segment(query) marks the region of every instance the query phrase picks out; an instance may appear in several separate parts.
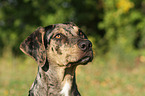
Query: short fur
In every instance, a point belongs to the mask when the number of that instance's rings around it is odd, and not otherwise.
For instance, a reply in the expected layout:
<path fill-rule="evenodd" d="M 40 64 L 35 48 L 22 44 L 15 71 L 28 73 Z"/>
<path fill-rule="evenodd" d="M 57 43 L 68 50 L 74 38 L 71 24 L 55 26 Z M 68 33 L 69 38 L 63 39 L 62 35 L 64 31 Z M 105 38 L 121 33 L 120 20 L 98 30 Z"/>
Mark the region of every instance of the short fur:
<path fill-rule="evenodd" d="M 80 28 L 79 28 L 73 23 L 65 23 L 63 24 L 58 24 L 52 25 L 45 27 L 40 27 L 35 31 L 25 40 L 21 43 L 20 48 L 24 53 L 30 56 L 35 59 L 35 60 L 38 64 L 38 72 L 36 78 L 29 91 L 29 96 L 80 96 L 80 94 L 78 91 L 75 78 L 75 70 L 78 64 L 79 65 L 84 65 L 91 61 L 92 61 L 93 57 L 92 45 L 90 41 L 87 39 L 86 35 L 82 32 Z"/>

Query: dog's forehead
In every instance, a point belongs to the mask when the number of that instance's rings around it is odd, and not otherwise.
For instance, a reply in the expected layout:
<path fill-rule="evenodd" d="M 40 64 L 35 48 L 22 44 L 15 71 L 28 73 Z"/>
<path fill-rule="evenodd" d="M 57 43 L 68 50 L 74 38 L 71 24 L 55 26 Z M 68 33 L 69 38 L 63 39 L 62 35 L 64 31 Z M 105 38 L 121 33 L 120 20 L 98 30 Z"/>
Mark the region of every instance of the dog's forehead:
<path fill-rule="evenodd" d="M 50 39 L 54 37 L 52 36 L 54 36 L 60 33 L 68 37 L 70 37 L 70 38 L 75 36 L 76 37 L 80 36 L 80 32 L 84 34 L 79 27 L 74 24 L 70 23 L 68 24 L 58 24 L 52 25 L 53 29 L 52 30 L 47 32 L 46 35 L 49 41 L 47 42 L 50 42 Z"/>
<path fill-rule="evenodd" d="M 71 24 L 57 24 L 54 29 L 53 32 L 54 33 L 62 33 L 66 35 L 68 35 L 77 36 L 79 31 L 79 27 Z"/>

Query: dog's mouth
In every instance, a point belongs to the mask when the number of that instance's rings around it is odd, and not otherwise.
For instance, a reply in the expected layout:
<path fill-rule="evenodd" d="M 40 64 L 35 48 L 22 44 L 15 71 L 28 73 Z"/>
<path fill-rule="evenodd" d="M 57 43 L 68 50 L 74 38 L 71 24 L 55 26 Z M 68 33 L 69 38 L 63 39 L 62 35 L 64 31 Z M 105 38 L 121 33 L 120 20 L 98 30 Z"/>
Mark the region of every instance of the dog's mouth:
<path fill-rule="evenodd" d="M 92 61 L 91 57 L 90 56 L 86 56 L 76 62 L 77 63 L 83 64 L 87 64 L 87 63 Z"/>
<path fill-rule="evenodd" d="M 68 67 L 69 67 L 81 64 L 81 65 L 85 65 L 89 62 L 91 62 L 93 58 L 89 56 L 86 56 L 82 58 L 75 62 L 71 62 L 66 65 Z"/>

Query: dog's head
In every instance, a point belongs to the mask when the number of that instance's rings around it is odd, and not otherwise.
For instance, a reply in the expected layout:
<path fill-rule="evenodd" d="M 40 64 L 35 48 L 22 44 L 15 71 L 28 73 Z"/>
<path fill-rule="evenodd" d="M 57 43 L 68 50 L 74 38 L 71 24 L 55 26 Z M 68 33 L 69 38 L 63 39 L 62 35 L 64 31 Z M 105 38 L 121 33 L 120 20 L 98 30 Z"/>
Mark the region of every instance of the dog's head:
<path fill-rule="evenodd" d="M 54 66 L 70 67 L 75 65 L 82 64 L 86 64 L 91 61 L 92 61 L 93 58 L 92 43 L 88 40 L 86 35 L 82 32 L 80 28 L 78 28 L 75 24 L 71 23 L 67 23 L 63 24 L 57 24 L 48 26 L 43 28 L 44 27 L 40 27 L 28 37 L 25 41 L 21 43 L 20 48 L 24 53 L 34 58 L 37 62 L 40 67 L 43 67 L 47 61 L 51 64 L 55 64 Z"/>

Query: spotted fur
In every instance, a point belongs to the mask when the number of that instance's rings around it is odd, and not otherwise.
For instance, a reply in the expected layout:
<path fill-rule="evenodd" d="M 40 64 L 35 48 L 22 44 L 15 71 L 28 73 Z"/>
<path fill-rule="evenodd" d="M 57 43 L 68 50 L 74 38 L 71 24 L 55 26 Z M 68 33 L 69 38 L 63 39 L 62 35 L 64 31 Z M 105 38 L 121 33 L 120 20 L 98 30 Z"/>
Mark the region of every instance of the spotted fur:
<path fill-rule="evenodd" d="M 35 80 L 32 85 L 29 91 L 29 96 L 80 96 L 80 94 L 78 91 L 75 78 L 75 70 L 77 66 L 78 65 L 83 64 L 81 65 L 87 64 L 87 63 L 92 61 L 93 57 L 92 45 L 85 34 L 84 34 L 80 28 L 73 23 L 65 23 L 63 24 L 56 24 L 45 27 L 40 27 L 35 31 L 21 43 L 20 48 L 24 53 L 32 57 L 38 64 L 38 73 Z"/>

